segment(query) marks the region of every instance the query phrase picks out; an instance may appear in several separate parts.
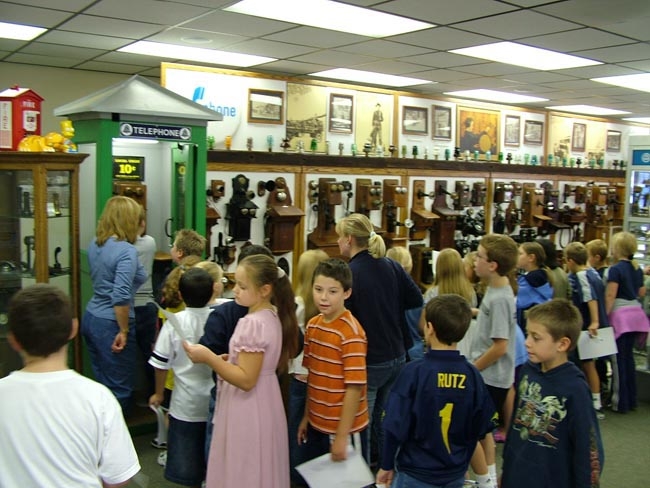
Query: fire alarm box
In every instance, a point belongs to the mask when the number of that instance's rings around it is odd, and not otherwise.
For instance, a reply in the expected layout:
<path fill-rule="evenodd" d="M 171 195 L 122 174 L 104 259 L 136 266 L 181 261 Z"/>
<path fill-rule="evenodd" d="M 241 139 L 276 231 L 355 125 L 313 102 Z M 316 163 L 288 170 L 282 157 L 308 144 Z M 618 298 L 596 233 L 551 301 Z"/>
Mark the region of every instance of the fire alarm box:
<path fill-rule="evenodd" d="M 30 89 L 15 86 L 0 92 L 0 150 L 16 150 L 20 141 L 25 137 L 29 135 L 41 135 L 41 105 L 43 98 Z"/>

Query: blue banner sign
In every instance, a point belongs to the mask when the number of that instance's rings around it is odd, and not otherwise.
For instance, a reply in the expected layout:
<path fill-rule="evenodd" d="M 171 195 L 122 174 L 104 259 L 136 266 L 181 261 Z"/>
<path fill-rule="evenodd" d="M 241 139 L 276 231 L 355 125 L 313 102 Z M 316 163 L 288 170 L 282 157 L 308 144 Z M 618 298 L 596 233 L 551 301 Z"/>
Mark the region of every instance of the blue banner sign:
<path fill-rule="evenodd" d="M 632 165 L 635 166 L 650 166 L 650 149 L 642 149 L 638 150 L 633 150 Z"/>

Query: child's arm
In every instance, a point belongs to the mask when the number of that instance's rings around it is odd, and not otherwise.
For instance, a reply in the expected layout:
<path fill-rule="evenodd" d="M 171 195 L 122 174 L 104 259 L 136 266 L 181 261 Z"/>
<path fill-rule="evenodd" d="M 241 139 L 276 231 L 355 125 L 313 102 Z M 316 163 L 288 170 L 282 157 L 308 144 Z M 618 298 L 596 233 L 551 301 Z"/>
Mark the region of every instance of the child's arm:
<path fill-rule="evenodd" d="M 353 426 L 356 414 L 358 411 L 362 393 L 363 386 L 359 384 L 346 384 L 344 398 L 341 412 L 341 416 L 338 423 L 335 437 L 330 449 L 331 455 L 333 461 L 341 461 L 347 459 L 347 448 L 348 436 Z"/>
<path fill-rule="evenodd" d="M 594 337 L 598 335 L 599 322 L 598 303 L 596 299 L 587 301 L 590 318 L 590 323 L 587 330 L 588 330 L 590 336 Z"/>
<path fill-rule="evenodd" d="M 155 370 L 155 392 L 151 396 L 149 400 L 149 405 L 157 407 L 163 402 L 164 398 L 164 387 L 167 374 L 168 370 L 158 368 L 154 368 Z"/>
<path fill-rule="evenodd" d="M 195 363 L 205 363 L 217 373 L 222 379 L 235 386 L 245 391 L 249 391 L 256 386 L 262 366 L 264 356 L 264 352 L 251 352 L 241 351 L 238 356 L 238 364 L 233 364 L 228 362 L 221 357 L 215 354 L 206 347 L 202 345 L 193 345 L 184 340 L 183 345 L 184 349 L 191 361 Z"/>
<path fill-rule="evenodd" d="M 474 366 L 481 371 L 487 368 L 498 361 L 503 356 L 506 354 L 508 346 L 508 339 L 498 338 L 493 338 L 493 344 L 479 357 L 474 361 Z"/>
<path fill-rule="evenodd" d="M 618 286 L 619 286 L 618 282 L 608 281 L 606 288 L 605 296 L 605 300 L 606 312 L 609 314 L 612 310 L 616 296 L 618 292 Z"/>

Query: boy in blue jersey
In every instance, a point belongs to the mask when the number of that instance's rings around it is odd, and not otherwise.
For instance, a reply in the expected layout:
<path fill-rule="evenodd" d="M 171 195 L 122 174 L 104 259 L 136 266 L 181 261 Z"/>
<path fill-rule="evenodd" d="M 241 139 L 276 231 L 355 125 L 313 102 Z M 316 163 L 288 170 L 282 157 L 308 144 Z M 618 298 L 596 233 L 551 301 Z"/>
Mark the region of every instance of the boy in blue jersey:
<path fill-rule="evenodd" d="M 523 366 L 515 400 L 515 410 L 504 449 L 501 488 L 596 488 L 600 486 L 599 480 L 603 463 L 603 452 L 598 423 L 595 412 L 591 405 L 591 395 L 583 374 L 568 358 L 569 352 L 574 349 L 581 330 L 582 318 L 577 308 L 566 299 L 554 299 L 529 309 L 527 316 L 527 334 L 526 345 L 530 361 Z"/>
<path fill-rule="evenodd" d="M 472 317 L 471 308 L 465 299 L 457 295 L 443 294 L 428 301 L 425 310 L 426 323 L 424 333 L 428 350 L 423 360 L 407 363 L 393 386 L 385 408 L 383 455 L 375 483 L 398 488 L 409 486 L 424 486 L 452 488 L 463 486 L 466 471 L 479 440 L 494 428 L 495 407 L 479 371 L 459 353 L 456 346 L 466 333 Z"/>
<path fill-rule="evenodd" d="M 588 265 L 588 252 L 586 246 L 579 242 L 573 242 L 566 246 L 564 253 L 569 273 L 569 280 L 573 304 L 579 309 L 582 317 L 582 330 L 587 330 L 591 337 L 597 337 L 599 328 L 608 326 L 608 319 L 605 307 L 605 288 L 601 277 L 595 269 Z M 602 410 L 600 387 L 600 380 L 594 359 L 580 360 L 575 351 L 569 356 L 576 364 L 580 366 L 587 379 L 588 384 L 592 394 L 592 403 L 599 419 L 604 419 L 604 414 Z"/>

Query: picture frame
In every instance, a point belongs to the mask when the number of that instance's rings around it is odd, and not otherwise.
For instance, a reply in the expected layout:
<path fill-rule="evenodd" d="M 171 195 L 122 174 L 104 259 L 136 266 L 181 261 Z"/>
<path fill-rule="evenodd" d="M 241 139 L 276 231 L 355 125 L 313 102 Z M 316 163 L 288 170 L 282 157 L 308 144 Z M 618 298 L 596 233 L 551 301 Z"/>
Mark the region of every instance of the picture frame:
<path fill-rule="evenodd" d="M 452 125 L 451 111 L 451 107 L 440 106 L 432 105 L 432 139 L 441 140 L 451 140 L 452 131 L 451 123 Z"/>
<path fill-rule="evenodd" d="M 284 124 L 284 92 L 280 91 L 261 89 L 250 88 L 248 95 L 248 123 L 279 124 Z"/>
<path fill-rule="evenodd" d="M 509 146 L 520 146 L 521 122 L 521 117 L 513 115 L 505 115 L 504 140 L 504 145 Z"/>
<path fill-rule="evenodd" d="M 544 126 L 544 122 L 531 120 L 526 120 L 524 124 L 524 144 L 537 145 L 543 145 Z"/>
<path fill-rule="evenodd" d="M 428 108 L 424 107 L 407 106 L 403 106 L 402 111 L 402 134 L 423 135 L 428 135 Z"/>
<path fill-rule="evenodd" d="M 611 130 L 607 130 L 606 145 L 606 151 L 619 152 L 621 149 L 621 131 Z"/>
<path fill-rule="evenodd" d="M 573 123 L 572 131 L 571 144 L 571 152 L 584 152 L 586 148 L 586 135 L 587 125 L 583 123 Z"/>
<path fill-rule="evenodd" d="M 500 141 L 499 134 L 501 115 L 501 111 L 458 106 L 457 118 L 456 145 L 460 148 L 461 152 L 469 151 L 473 154 L 477 149 L 481 155 L 489 151 L 491 152 L 491 160 L 497 160 L 500 149 Z"/>
<path fill-rule="evenodd" d="M 329 131 L 337 133 L 352 133 L 353 131 L 354 99 L 352 95 L 331 93 L 329 103 Z"/>

